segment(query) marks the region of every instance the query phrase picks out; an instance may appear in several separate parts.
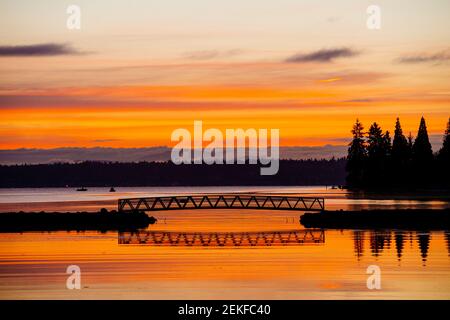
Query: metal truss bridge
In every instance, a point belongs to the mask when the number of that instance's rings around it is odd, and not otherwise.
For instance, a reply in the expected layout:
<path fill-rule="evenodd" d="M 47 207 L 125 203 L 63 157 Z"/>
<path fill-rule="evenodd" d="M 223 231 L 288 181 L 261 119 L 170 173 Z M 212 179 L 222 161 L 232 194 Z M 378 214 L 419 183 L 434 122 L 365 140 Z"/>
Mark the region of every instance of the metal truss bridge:
<path fill-rule="evenodd" d="M 321 211 L 325 210 L 325 198 L 313 197 L 292 196 L 276 195 L 249 194 L 209 194 L 205 195 L 186 195 L 136 198 L 118 199 L 118 209 L 120 212 L 173 210 L 194 209 L 258 209 L 281 210 L 314 211 Z"/>

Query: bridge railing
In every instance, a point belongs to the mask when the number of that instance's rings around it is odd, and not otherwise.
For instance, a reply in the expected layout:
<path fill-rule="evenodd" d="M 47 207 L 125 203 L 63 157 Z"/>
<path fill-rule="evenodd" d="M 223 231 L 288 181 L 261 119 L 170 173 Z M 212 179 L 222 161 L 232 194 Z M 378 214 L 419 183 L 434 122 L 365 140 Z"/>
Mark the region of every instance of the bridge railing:
<path fill-rule="evenodd" d="M 288 196 L 280 195 L 262 195 L 240 194 L 209 194 L 207 195 L 192 195 L 170 196 L 118 199 L 118 210 L 122 212 L 139 210 L 146 211 L 174 210 L 193 209 L 259 209 L 282 210 L 315 211 L 320 211 L 325 210 L 325 198 L 315 197 Z"/>

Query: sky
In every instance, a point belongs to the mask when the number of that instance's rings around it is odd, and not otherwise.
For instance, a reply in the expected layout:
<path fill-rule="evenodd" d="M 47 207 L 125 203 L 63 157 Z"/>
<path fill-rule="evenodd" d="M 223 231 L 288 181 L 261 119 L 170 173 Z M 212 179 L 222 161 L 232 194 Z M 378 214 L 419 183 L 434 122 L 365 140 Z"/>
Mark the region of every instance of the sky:
<path fill-rule="evenodd" d="M 279 128 L 281 146 L 300 146 L 344 145 L 348 142 L 352 125 L 358 117 L 366 127 L 376 120 L 386 130 L 393 132 L 396 116 L 400 117 L 405 134 L 416 134 L 421 116 L 425 117 L 430 135 L 436 142 L 443 135 L 450 113 L 450 0 L 414 1 L 393 0 L 383 1 L 345 0 L 341 1 L 285 0 L 226 0 L 102 1 L 0 0 L 0 149 L 80 147 L 135 147 L 171 146 L 170 133 L 177 128 L 193 129 L 193 120 L 202 120 L 204 128 L 256 128 Z M 381 7 L 381 30 L 367 29 L 367 7 L 373 3 Z M 72 31 L 67 28 L 67 7 L 74 4 L 81 8 L 81 29 Z"/>

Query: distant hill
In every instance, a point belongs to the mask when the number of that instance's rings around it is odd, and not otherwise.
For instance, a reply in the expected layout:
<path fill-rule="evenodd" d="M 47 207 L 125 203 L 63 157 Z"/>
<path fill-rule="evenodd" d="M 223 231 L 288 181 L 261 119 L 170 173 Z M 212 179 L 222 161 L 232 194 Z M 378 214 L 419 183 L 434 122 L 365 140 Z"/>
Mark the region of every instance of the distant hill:
<path fill-rule="evenodd" d="M 114 162 L 165 161 L 170 160 L 171 149 L 167 147 L 164 146 L 160 147 L 136 148 L 106 148 L 102 147 L 84 148 L 66 148 L 44 149 L 28 149 L 0 150 L 0 164 L 44 164 L 62 162 L 72 163 L 83 161 L 110 161 Z M 280 147 L 280 159 L 292 159 L 296 160 L 305 159 L 331 159 L 332 157 L 339 158 L 346 156 L 347 150 L 347 146 L 343 145 L 324 145 L 326 146 L 304 147 Z"/>

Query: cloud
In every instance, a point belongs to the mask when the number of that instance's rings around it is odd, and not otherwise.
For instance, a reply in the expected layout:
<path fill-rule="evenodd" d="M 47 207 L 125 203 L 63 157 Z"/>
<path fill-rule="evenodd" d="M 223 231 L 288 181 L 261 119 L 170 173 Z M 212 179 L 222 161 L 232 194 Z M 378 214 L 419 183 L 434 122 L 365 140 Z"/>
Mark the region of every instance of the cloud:
<path fill-rule="evenodd" d="M 333 16 L 328 17 L 326 20 L 328 23 L 332 23 L 339 22 L 341 19 L 341 17 Z"/>
<path fill-rule="evenodd" d="M 96 140 L 92 140 L 92 142 L 99 143 L 103 143 L 116 142 L 121 140 L 119 139 L 94 139 Z"/>
<path fill-rule="evenodd" d="M 358 98 L 356 99 L 344 100 L 344 102 L 357 103 L 368 103 L 376 101 L 374 100 L 376 99 L 368 98 Z"/>
<path fill-rule="evenodd" d="M 285 62 L 291 63 L 312 62 L 320 62 L 324 63 L 327 62 L 331 62 L 335 59 L 339 58 L 352 57 L 358 55 L 359 53 L 349 48 L 342 48 L 323 49 L 306 54 L 302 53 L 299 53 L 287 58 Z"/>
<path fill-rule="evenodd" d="M 233 49 L 231 50 L 222 51 L 216 50 L 205 50 L 188 52 L 185 56 L 186 58 L 194 60 L 209 60 L 219 58 L 225 58 L 234 56 L 239 54 L 243 51 L 239 49 Z"/>
<path fill-rule="evenodd" d="M 432 54 L 420 54 L 404 56 L 397 59 L 400 63 L 404 63 L 413 64 L 419 63 L 438 62 L 436 63 L 448 61 L 450 60 L 450 52 L 448 49 L 447 51 L 443 51 L 438 53 Z"/>
<path fill-rule="evenodd" d="M 48 43 L 42 44 L 25 45 L 13 46 L 0 46 L 0 56 L 19 56 L 23 57 L 42 56 L 72 55 L 77 54 L 83 53 L 73 48 L 69 44 Z"/>

